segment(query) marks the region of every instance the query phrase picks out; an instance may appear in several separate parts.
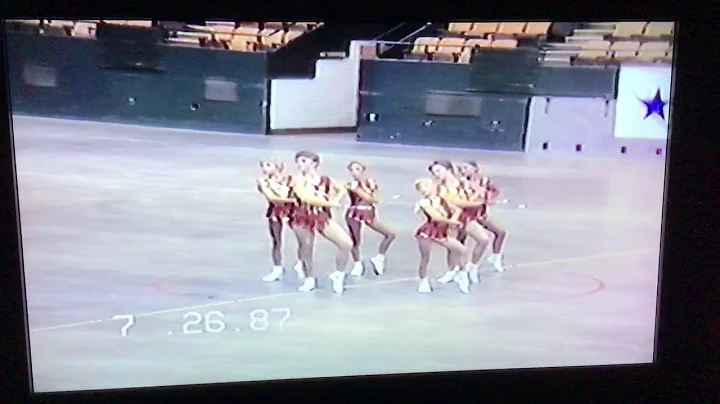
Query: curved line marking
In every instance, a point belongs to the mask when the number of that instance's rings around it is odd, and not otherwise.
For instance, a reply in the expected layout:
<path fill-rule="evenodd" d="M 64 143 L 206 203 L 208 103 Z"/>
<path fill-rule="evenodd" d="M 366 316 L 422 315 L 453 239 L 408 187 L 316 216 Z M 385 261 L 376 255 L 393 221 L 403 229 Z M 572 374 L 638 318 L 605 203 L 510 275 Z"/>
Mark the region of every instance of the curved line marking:
<path fill-rule="evenodd" d="M 301 292 L 295 291 L 291 292 L 260 296 L 237 300 L 216 302 L 194 306 L 175 308 L 157 311 L 135 314 L 136 317 L 146 317 L 156 315 L 197 309 L 227 305 L 235 303 L 242 303 L 286 297 L 300 294 Z M 619 257 L 654 252 L 658 251 L 653 249 L 643 249 L 614 253 L 593 255 L 561 259 L 542 261 L 524 264 L 519 264 L 514 267 L 518 268 L 537 267 L 563 263 L 576 262 Z M 111 318 L 61 325 L 36 328 L 28 331 L 35 332 L 49 331 L 77 327 L 105 322 L 114 320 Z M 385 280 L 363 284 L 349 285 L 348 289 L 410 281 L 416 281 L 415 277 L 410 278 L 402 278 Z M 596 289 L 586 293 L 586 295 L 599 292 L 605 288 L 605 284 L 598 279 L 594 279 L 599 283 Z M 570 297 L 579 297 L 585 295 L 568 296 Z M 579 276 L 590 277 L 580 274 L 574 274 Z"/>

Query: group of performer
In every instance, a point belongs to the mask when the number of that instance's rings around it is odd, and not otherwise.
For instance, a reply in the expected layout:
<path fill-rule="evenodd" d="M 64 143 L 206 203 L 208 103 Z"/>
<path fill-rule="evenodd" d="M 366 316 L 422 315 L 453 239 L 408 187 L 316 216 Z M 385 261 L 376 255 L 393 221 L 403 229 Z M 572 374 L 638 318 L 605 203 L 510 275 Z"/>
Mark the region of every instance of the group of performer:
<path fill-rule="evenodd" d="M 346 270 L 350 256 L 355 261 L 349 275 L 363 276 L 364 268 L 360 251 L 362 226 L 366 226 L 383 236 L 376 255 L 368 261 L 377 275 L 385 273 L 387 253 L 396 237 L 395 233 L 378 219 L 377 209 L 379 188 L 377 183 L 367 175 L 367 166 L 357 161 L 351 161 L 347 166 L 351 180 L 343 185 L 319 172 L 320 156 L 312 151 L 300 151 L 295 154 L 298 175 L 287 175 L 284 163 L 265 161 L 260 162 L 262 175 L 257 182 L 258 191 L 269 201 L 266 216 L 272 241 L 273 270 L 262 279 L 268 282 L 280 280 L 284 274 L 282 262 L 282 229 L 286 223 L 298 239 L 297 262 L 293 267 L 302 283 L 298 290 L 305 292 L 313 291 L 318 286 L 312 265 L 316 234 L 323 237 L 337 247 L 335 270 L 329 276 L 334 291 L 339 294 L 345 290 Z M 456 282 L 463 293 L 469 293 L 470 284 L 480 282 L 479 269 L 492 234 L 494 238 L 491 254 L 487 260 L 498 272 L 503 270 L 502 252 L 507 232 L 491 221 L 488 215 L 490 206 L 497 200 L 500 191 L 482 174 L 477 162 L 464 162 L 456 166 L 449 161 L 435 161 L 428 168 L 432 178 L 417 180 L 414 186 L 421 196 L 415 210 L 424 215 L 427 221 L 414 233 L 420 253 L 418 292 L 427 293 L 433 291 L 428 276 L 428 265 L 432 247 L 437 244 L 447 249 L 448 271 L 436 281 L 443 283 Z M 341 208 L 346 194 L 350 199 L 344 215 L 348 232 L 333 218 L 332 209 Z M 467 238 L 476 242 L 471 250 L 467 245 Z"/>

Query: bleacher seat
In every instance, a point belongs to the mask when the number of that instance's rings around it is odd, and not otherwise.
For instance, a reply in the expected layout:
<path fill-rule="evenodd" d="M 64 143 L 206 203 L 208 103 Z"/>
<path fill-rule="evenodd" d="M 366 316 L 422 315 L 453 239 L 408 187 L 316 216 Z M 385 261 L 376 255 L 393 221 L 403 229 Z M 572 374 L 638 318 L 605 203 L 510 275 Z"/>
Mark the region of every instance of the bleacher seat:
<path fill-rule="evenodd" d="M 523 34 L 529 36 L 546 36 L 550 28 L 551 24 L 550 22 L 528 22 Z"/>
<path fill-rule="evenodd" d="M 277 48 L 283 44 L 283 39 L 285 32 L 281 30 L 266 29 L 261 32 L 260 38 L 260 42 L 265 49 Z M 265 35 L 262 35 L 264 31 Z"/>
<path fill-rule="evenodd" d="M 270 22 L 265 22 L 264 24 L 264 28 L 267 29 L 276 30 L 285 28 L 284 27 L 285 22 L 272 21 Z"/>
<path fill-rule="evenodd" d="M 499 23 L 495 22 L 474 22 L 471 30 L 465 33 L 465 35 L 470 36 L 475 36 L 484 37 L 489 34 L 494 34 L 498 29 Z"/>
<path fill-rule="evenodd" d="M 449 24 L 448 31 L 450 32 L 459 34 L 463 35 L 467 32 L 472 30 L 473 24 L 472 22 L 452 22 Z"/>
<path fill-rule="evenodd" d="M 152 27 L 152 21 L 150 20 L 127 20 L 126 23 L 127 26 L 139 27 L 148 28 Z"/>
<path fill-rule="evenodd" d="M 513 49 L 517 48 L 518 42 L 516 39 L 494 39 L 491 44 L 490 47 L 496 49 Z"/>
<path fill-rule="evenodd" d="M 288 43 L 294 40 L 303 35 L 303 31 L 298 31 L 290 30 L 284 35 L 283 39 L 283 43 Z"/>
<path fill-rule="evenodd" d="M 222 25 L 218 24 L 216 25 L 211 25 L 212 32 L 215 39 L 223 45 L 224 47 L 229 48 L 230 44 L 232 40 L 235 29 L 234 30 L 234 25 Z"/>
<path fill-rule="evenodd" d="M 236 25 L 239 27 L 254 28 L 257 32 L 259 29 L 260 24 L 257 22 L 240 22 Z"/>
<path fill-rule="evenodd" d="M 322 24 L 318 22 L 295 22 L 294 21 L 293 26 L 300 27 L 305 30 L 312 30 Z"/>
<path fill-rule="evenodd" d="M 464 47 L 465 42 L 464 38 L 451 37 L 447 37 L 439 40 L 439 41 L 433 54 L 433 60 L 454 61 L 458 58 Z"/>
<path fill-rule="evenodd" d="M 527 26 L 527 22 L 501 22 L 497 29 L 496 34 L 503 35 L 514 36 L 522 34 Z"/>
<path fill-rule="evenodd" d="M 649 22 L 643 34 L 644 36 L 651 37 L 656 37 L 671 36 L 674 32 L 674 22 Z"/>
<path fill-rule="evenodd" d="M 617 60 L 634 59 L 636 56 L 640 46 L 640 43 L 637 41 L 618 41 L 611 44 L 609 49 L 611 53 L 612 58 Z"/>
<path fill-rule="evenodd" d="M 72 36 L 83 38 L 94 38 L 97 26 L 97 24 L 93 22 L 79 21 L 73 26 L 71 33 Z"/>
<path fill-rule="evenodd" d="M 458 59 L 457 63 L 468 64 L 472 61 L 471 60 L 473 48 L 469 47 L 466 46 L 460 54 L 458 58 Z"/>
<path fill-rule="evenodd" d="M 616 23 L 614 32 L 611 36 L 621 38 L 628 38 L 642 35 L 647 24 L 646 22 L 639 22 L 636 21 L 632 22 L 620 22 Z"/>
<path fill-rule="evenodd" d="M 413 59 L 426 59 L 428 55 L 434 52 L 439 39 L 435 37 L 420 37 L 415 40 L 409 56 Z"/>
<path fill-rule="evenodd" d="M 232 39 L 228 44 L 230 50 L 234 51 L 245 52 L 252 52 L 256 50 L 256 44 L 257 38 L 241 35 L 233 35 Z"/>
<path fill-rule="evenodd" d="M 65 20 L 49 20 L 47 24 L 50 26 L 65 28 L 71 28 L 75 26 L 75 21 Z"/>
<path fill-rule="evenodd" d="M 239 27 L 235 28 L 234 33 L 236 35 L 255 36 L 259 35 L 259 30 L 257 27 L 247 26 L 240 25 Z"/>
<path fill-rule="evenodd" d="M 648 41 L 650 42 L 645 42 L 640 45 L 639 48 L 640 51 L 647 51 L 651 50 L 656 51 L 661 51 L 665 52 L 670 49 L 671 45 L 670 42 L 662 42 Z"/>
<path fill-rule="evenodd" d="M 581 44 L 581 49 L 576 58 L 581 60 L 592 61 L 599 59 L 607 58 L 610 45 L 610 41 L 588 41 Z"/>
<path fill-rule="evenodd" d="M 473 39 L 469 39 L 465 42 L 465 46 L 470 49 L 478 47 L 481 48 L 488 48 L 492 45 L 492 41 L 491 39 L 471 38 Z"/>
<path fill-rule="evenodd" d="M 672 59 L 672 52 L 669 42 L 645 42 L 640 45 L 636 60 L 648 62 L 663 61 L 668 61 Z"/>

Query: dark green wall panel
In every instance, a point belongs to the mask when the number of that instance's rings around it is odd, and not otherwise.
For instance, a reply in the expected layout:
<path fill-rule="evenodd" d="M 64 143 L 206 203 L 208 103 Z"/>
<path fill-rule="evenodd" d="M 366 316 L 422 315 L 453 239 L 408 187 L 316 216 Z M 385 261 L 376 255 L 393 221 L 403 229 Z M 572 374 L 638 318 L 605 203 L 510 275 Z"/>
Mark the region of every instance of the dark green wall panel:
<path fill-rule="evenodd" d="M 432 91 L 465 92 L 470 79 L 471 66 L 445 63 L 423 63 L 388 61 L 363 61 L 361 68 L 361 120 L 358 132 L 359 141 L 435 146 L 456 147 L 490 150 L 522 151 L 527 115 L 528 97 L 520 95 L 475 94 L 483 98 L 480 117 L 457 117 L 429 115 L 424 112 L 427 93 Z M 378 122 L 369 122 L 366 118 L 369 113 L 379 114 Z"/>
<path fill-rule="evenodd" d="M 165 47 L 160 65 L 166 70 L 161 73 L 121 72 L 100 69 L 99 42 L 66 37 L 51 37 L 8 32 L 11 101 L 14 112 L 34 115 L 132 123 L 173 127 L 228 131 L 252 134 L 266 133 L 264 106 L 266 99 L 266 62 L 265 53 L 249 54 L 207 49 Z M 237 82 L 237 102 L 205 101 L 205 81 L 209 77 Z M 56 68 L 57 87 L 38 87 L 27 84 L 22 76 L 26 64 Z"/>
<path fill-rule="evenodd" d="M 567 97 L 585 97 L 615 99 L 617 92 L 618 68 L 614 66 L 556 66 L 540 68 L 535 91 L 535 95 L 544 96 Z"/>

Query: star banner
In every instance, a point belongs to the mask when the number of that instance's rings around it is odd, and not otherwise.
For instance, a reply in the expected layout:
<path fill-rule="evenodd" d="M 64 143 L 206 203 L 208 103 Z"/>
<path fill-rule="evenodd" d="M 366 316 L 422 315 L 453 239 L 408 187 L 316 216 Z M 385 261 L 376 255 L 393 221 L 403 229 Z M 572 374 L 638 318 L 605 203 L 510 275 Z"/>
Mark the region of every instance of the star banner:
<path fill-rule="evenodd" d="M 620 68 L 614 134 L 615 138 L 667 139 L 670 114 L 670 109 L 672 70 L 670 66 L 647 66 L 627 65 Z"/>

